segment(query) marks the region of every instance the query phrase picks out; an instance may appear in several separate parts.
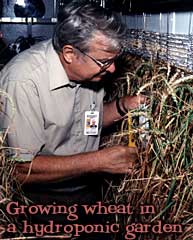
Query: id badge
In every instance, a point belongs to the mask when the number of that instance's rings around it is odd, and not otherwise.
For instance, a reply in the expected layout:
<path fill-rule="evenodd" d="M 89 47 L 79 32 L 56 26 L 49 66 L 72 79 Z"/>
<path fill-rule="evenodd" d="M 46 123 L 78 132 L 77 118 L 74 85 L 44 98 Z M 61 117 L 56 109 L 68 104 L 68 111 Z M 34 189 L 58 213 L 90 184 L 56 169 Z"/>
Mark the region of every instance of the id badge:
<path fill-rule="evenodd" d="M 99 112 L 97 111 L 86 111 L 85 114 L 85 118 L 84 131 L 84 135 L 98 135 L 99 123 Z"/>

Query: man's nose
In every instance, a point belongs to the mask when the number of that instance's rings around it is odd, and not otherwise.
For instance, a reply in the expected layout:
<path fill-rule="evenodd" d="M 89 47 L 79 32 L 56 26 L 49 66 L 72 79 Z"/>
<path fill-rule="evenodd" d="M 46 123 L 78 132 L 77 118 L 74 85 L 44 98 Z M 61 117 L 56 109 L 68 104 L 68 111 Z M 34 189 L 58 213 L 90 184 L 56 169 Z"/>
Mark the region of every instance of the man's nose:
<path fill-rule="evenodd" d="M 105 70 L 111 73 L 114 73 L 116 69 L 115 64 L 114 62 Z"/>

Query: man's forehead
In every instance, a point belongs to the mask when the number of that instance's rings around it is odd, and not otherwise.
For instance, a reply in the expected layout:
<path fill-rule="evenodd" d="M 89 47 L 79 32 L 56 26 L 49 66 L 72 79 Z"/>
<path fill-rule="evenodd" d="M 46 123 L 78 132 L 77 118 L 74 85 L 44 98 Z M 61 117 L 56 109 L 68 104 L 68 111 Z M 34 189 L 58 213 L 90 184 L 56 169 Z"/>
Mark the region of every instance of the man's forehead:
<path fill-rule="evenodd" d="M 120 47 L 117 41 L 118 40 L 111 39 L 107 37 L 103 34 L 99 32 L 93 35 L 93 37 L 90 42 L 89 46 L 90 50 L 96 49 L 100 51 L 110 52 L 114 52 L 119 50 Z"/>

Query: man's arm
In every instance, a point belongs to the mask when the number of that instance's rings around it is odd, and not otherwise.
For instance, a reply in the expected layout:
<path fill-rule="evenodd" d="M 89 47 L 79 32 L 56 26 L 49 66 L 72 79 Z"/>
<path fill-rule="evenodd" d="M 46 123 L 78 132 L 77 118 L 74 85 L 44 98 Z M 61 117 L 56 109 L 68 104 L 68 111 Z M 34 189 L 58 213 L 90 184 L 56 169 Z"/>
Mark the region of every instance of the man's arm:
<path fill-rule="evenodd" d="M 30 183 L 44 183 L 61 181 L 68 177 L 78 176 L 84 173 L 90 172 L 94 172 L 97 170 L 95 165 L 95 161 L 96 155 L 92 153 L 88 153 L 86 154 L 79 154 L 71 156 L 47 156 L 43 155 L 37 156 L 29 163 L 20 163 L 16 164 L 15 173 L 17 177 L 21 182 Z"/>
<path fill-rule="evenodd" d="M 104 104 L 103 124 L 103 127 L 107 127 L 114 123 L 117 120 L 121 119 L 122 117 L 119 113 L 116 105 L 116 101 L 115 101 L 108 103 Z M 144 96 L 138 95 L 140 96 L 127 96 L 120 98 L 119 103 L 120 109 L 127 114 L 126 110 L 128 111 L 136 108 L 140 106 L 139 105 L 145 102 L 146 98 Z"/>
<path fill-rule="evenodd" d="M 137 158 L 136 149 L 123 146 L 113 146 L 105 149 L 93 152 L 85 153 L 69 156 L 39 156 L 35 157 L 31 163 L 20 163 L 16 164 L 15 173 L 20 182 L 31 183 L 44 183 L 61 181 L 68 177 L 79 176 L 85 173 L 92 172 L 97 172 L 122 173 L 131 173 L 134 165 Z"/>

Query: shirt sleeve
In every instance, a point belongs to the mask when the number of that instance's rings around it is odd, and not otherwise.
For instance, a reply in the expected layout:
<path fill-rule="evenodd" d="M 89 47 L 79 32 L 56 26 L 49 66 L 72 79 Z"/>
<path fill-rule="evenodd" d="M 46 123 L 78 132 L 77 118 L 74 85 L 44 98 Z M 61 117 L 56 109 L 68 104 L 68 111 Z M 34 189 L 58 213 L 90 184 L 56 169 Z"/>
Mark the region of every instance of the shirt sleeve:
<path fill-rule="evenodd" d="M 13 103 L 13 106 L 8 99 L 5 103 L 5 106 L 3 122 L 4 129 L 8 129 L 7 134 L 7 143 L 10 148 L 14 153 L 16 157 L 16 161 L 23 162 L 32 161 L 35 156 L 39 153 L 45 144 L 44 127 L 44 122 L 39 99 L 38 90 L 36 86 L 33 81 L 29 80 L 16 81 L 12 80 L 7 83 L 6 89 Z"/>

